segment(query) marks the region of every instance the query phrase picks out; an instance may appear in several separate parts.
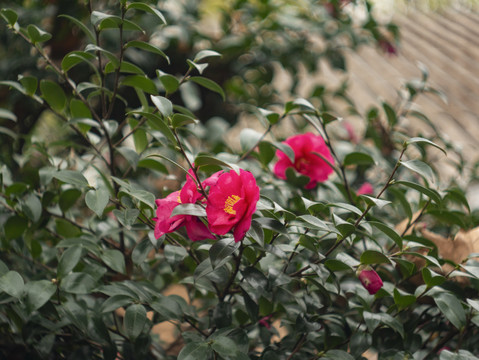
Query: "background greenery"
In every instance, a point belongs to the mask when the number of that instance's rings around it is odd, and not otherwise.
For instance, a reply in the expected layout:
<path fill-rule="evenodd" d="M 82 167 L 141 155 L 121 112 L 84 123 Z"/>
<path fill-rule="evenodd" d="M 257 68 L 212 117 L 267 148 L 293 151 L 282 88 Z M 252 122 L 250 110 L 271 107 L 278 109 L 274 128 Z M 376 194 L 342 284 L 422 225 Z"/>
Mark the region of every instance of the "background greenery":
<path fill-rule="evenodd" d="M 478 226 L 477 212 L 469 208 L 464 192 L 456 182 L 442 183 L 432 159 L 454 149 L 439 133 L 434 139 L 404 133 L 402 122 L 418 118 L 434 129 L 434 124 L 424 115 L 412 110 L 411 104 L 424 93 L 438 93 L 427 84 L 427 74 L 406 84 L 395 104 L 382 103 L 360 115 L 347 93 L 347 82 L 336 89 L 319 83 L 306 98 L 298 98 L 301 71 L 314 74 L 322 58 L 341 71 L 347 71 L 344 53 L 360 46 L 397 46 L 398 27 L 376 21 L 371 4 L 366 4 L 367 20 L 360 24 L 351 19 L 347 1 L 232 0 L 225 3 L 189 1 L 5 1 L 1 12 L 0 81 L 0 202 L 0 357 L 11 359 L 103 358 L 108 359 L 361 359 L 367 350 L 383 359 L 475 359 L 478 352 L 477 264 L 469 235 L 464 256 L 452 262 L 435 237 L 448 237 Z M 192 162 L 201 179 L 221 169 L 240 167 L 254 173 L 262 194 L 249 234 L 240 244 L 227 235 L 212 241 L 191 242 L 181 230 L 155 240 L 153 235 L 155 200 L 179 189 Z M 335 159 L 335 176 L 312 191 L 302 189 L 309 179 L 290 171 L 286 182 L 272 175 L 276 151 L 286 136 L 312 131 L 323 135 Z M 359 265 L 372 265 L 385 284 L 376 295 L 369 295 L 357 278 L 356 271 Z M 348 133 L 343 117 L 353 114 L 363 120 L 364 133 Z M 228 130 L 247 114 L 253 123 L 234 137 L 228 137 Z M 366 181 L 373 185 L 373 195 L 357 195 L 356 190 Z M 291 79 L 290 85 L 276 88 L 278 73 Z M 186 296 L 171 295 L 170 288 L 180 283 Z M 167 333 L 154 326 L 167 322 L 175 325 Z M 457 153 L 456 170 L 462 174 L 465 164 Z M 199 216 L 202 211 L 195 207 L 181 210 Z"/>

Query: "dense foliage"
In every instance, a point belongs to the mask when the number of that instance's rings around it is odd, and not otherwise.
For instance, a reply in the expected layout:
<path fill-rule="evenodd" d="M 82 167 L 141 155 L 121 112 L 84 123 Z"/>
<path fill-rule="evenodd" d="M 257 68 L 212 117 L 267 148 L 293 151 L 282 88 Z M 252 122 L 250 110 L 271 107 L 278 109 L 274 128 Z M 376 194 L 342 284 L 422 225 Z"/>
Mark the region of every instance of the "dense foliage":
<path fill-rule="evenodd" d="M 427 72 L 404 86 L 395 105 L 385 102 L 360 115 L 344 84 L 338 90 L 317 83 L 308 99 L 297 97 L 301 71 L 313 74 L 323 59 L 342 71 L 348 71 L 343 53 L 359 46 L 375 46 L 395 54 L 396 26 L 377 22 L 370 3 L 343 1 L 233 0 L 218 4 L 212 1 L 88 1 L 11 2 L 0 13 L 4 21 L 0 122 L 1 159 L 0 180 L 0 357 L 11 359 L 272 359 L 360 359 L 378 354 L 380 359 L 474 359 L 479 350 L 478 268 L 475 256 L 477 213 L 469 207 L 461 182 L 442 178 L 438 168 L 448 154 L 452 165 L 467 181 L 466 164 L 460 153 L 436 132 L 433 122 L 410 106 L 422 93 L 438 93 L 427 84 Z M 407 119 L 425 122 L 433 135 L 410 134 L 404 124 Z M 362 4 L 366 17 L 358 24 L 350 9 Z M 292 78 L 291 87 L 276 89 L 278 75 Z M 246 117 L 251 125 L 234 134 L 239 117 Z M 339 100 L 343 113 L 333 108 Z M 361 125 L 353 127 L 350 117 Z"/>

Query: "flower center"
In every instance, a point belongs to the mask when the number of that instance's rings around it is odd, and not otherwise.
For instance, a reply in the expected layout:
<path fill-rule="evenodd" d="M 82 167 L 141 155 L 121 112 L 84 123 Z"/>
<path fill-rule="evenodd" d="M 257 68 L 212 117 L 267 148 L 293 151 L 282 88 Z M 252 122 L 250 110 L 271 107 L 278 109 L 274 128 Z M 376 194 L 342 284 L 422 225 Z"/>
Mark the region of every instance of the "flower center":
<path fill-rule="evenodd" d="M 181 197 L 179 193 L 177 197 L 177 201 L 180 205 L 181 203 Z"/>
<path fill-rule="evenodd" d="M 236 210 L 233 209 L 233 207 L 241 198 L 237 195 L 231 195 L 226 199 L 225 204 L 224 211 L 229 214 L 234 215 L 236 215 Z"/>

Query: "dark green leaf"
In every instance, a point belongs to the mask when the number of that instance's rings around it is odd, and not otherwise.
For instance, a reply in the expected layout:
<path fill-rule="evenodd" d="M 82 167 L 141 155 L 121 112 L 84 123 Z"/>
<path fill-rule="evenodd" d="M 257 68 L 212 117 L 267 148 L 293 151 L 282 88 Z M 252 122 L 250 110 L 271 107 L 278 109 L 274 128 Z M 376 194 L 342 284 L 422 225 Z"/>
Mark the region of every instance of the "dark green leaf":
<path fill-rule="evenodd" d="M 96 57 L 96 56 L 90 53 L 81 51 L 73 51 L 75 52 L 71 52 L 64 57 L 62 61 L 61 66 L 64 72 L 66 72 L 78 64 L 85 62 L 88 64 L 92 65 L 92 61 L 97 58 Z"/>
<path fill-rule="evenodd" d="M 59 205 L 62 212 L 65 212 L 71 208 L 76 202 L 80 197 L 83 193 L 81 191 L 75 188 L 71 188 L 66 190 L 61 193 L 59 200 Z"/>
<path fill-rule="evenodd" d="M 59 262 L 57 270 L 57 277 L 60 279 L 69 274 L 75 267 L 78 263 L 81 258 L 83 252 L 83 248 L 79 246 L 73 246 L 65 250 L 62 255 Z"/>
<path fill-rule="evenodd" d="M 264 274 L 259 270 L 253 267 L 248 267 L 241 271 L 246 281 L 255 291 L 255 297 L 257 297 L 261 294 L 266 290 L 268 285 L 268 281 Z"/>
<path fill-rule="evenodd" d="M 395 185 L 402 185 L 416 190 L 420 192 L 425 195 L 437 204 L 440 205 L 441 203 L 441 198 L 439 194 L 435 191 L 418 184 L 406 181 L 397 181 L 392 184 Z"/>
<path fill-rule="evenodd" d="M 23 87 L 24 87 L 25 91 L 29 96 L 33 96 L 35 93 L 37 89 L 38 85 L 38 80 L 36 77 L 30 76 L 25 76 L 19 75 L 19 80 Z"/>
<path fill-rule="evenodd" d="M 196 119 L 186 115 L 177 113 L 172 116 L 172 124 L 173 128 L 176 128 L 190 124 L 197 124 L 199 121 Z"/>
<path fill-rule="evenodd" d="M 238 349 L 235 342 L 231 339 L 225 336 L 217 336 L 213 341 L 212 346 L 211 344 L 212 349 L 222 357 L 226 358 L 229 357 L 234 356 L 238 351 Z"/>
<path fill-rule="evenodd" d="M 14 271 L 8 271 L 7 273 L 0 277 L 0 291 L 2 291 L 13 297 L 17 298 L 21 298 L 23 296 L 24 288 L 24 282 L 22 276 L 18 273 Z"/>
<path fill-rule="evenodd" d="M 104 250 L 103 254 L 100 257 L 103 262 L 113 270 L 118 272 L 124 274 L 126 273 L 125 260 L 123 254 L 118 250 L 112 250 L 108 249 L 110 250 Z"/>
<path fill-rule="evenodd" d="M 46 280 L 41 280 L 37 281 L 27 282 L 25 289 L 26 291 L 26 303 L 29 310 L 32 311 L 36 310 L 43 306 L 51 297 L 55 293 L 57 288 L 53 282 Z"/>
<path fill-rule="evenodd" d="M 394 300 L 395 304 L 399 306 L 401 308 L 405 308 L 415 303 L 416 301 L 416 296 L 407 293 L 400 289 L 396 288 L 394 290 Z"/>
<path fill-rule="evenodd" d="M 86 273 L 73 272 L 63 278 L 61 285 L 62 290 L 68 293 L 77 294 L 89 294 L 96 286 L 96 282 L 93 277 Z"/>
<path fill-rule="evenodd" d="M 18 16 L 16 12 L 11 9 L 7 8 L 3 8 L 0 10 L 0 14 L 11 27 L 13 27 L 17 21 L 18 20 Z"/>
<path fill-rule="evenodd" d="M 214 268 L 221 265 L 229 256 L 233 254 L 235 250 L 239 248 L 240 242 L 236 243 L 233 238 L 223 238 L 213 244 L 209 251 L 209 255 L 213 269 Z"/>
<path fill-rule="evenodd" d="M 445 280 L 446 280 L 444 276 L 441 275 L 436 273 L 427 267 L 422 268 L 422 276 L 425 284 L 430 288 L 441 285 Z"/>
<path fill-rule="evenodd" d="M 165 296 L 161 295 L 158 299 L 151 303 L 151 306 L 155 311 L 159 313 L 163 320 L 178 320 L 183 318 L 184 313 L 182 309 L 182 303 L 184 300 L 179 297 L 174 295 L 170 296 Z"/>
<path fill-rule="evenodd" d="M 390 263 L 390 261 L 388 257 L 382 253 L 374 250 L 367 250 L 362 253 L 362 254 L 360 258 L 361 264 L 366 264 L 364 265 L 373 264 Z"/>
<path fill-rule="evenodd" d="M 394 229 L 383 223 L 378 222 L 374 221 L 369 221 L 368 223 L 376 228 L 392 239 L 399 249 L 402 249 L 402 238 Z"/>
<path fill-rule="evenodd" d="M 215 157 L 207 155 L 198 155 L 195 159 L 194 163 L 197 167 L 209 165 L 217 165 L 223 167 L 228 167 L 234 169 L 236 165 L 230 164 L 228 163 Z"/>
<path fill-rule="evenodd" d="M 221 96 L 224 102 L 225 99 L 225 94 L 223 90 L 218 84 L 211 80 L 203 77 L 190 77 L 189 80 L 194 82 L 201 86 L 202 86 L 221 95 Z"/>
<path fill-rule="evenodd" d="M 19 238 L 23 234 L 26 229 L 28 225 L 28 221 L 24 218 L 18 215 L 15 215 L 8 218 L 4 225 L 4 231 L 6 239 L 14 239 Z"/>
<path fill-rule="evenodd" d="M 119 294 L 110 297 L 103 302 L 100 309 L 101 313 L 105 313 L 114 311 L 119 308 L 125 306 L 129 304 L 133 301 L 131 296 Z"/>
<path fill-rule="evenodd" d="M 25 199 L 24 198 L 23 210 L 27 216 L 31 221 L 36 222 L 40 219 L 42 212 L 42 206 L 41 202 L 38 198 L 37 196 L 32 193 L 28 194 L 30 195 L 27 195 Z"/>
<path fill-rule="evenodd" d="M 365 166 L 369 165 L 373 165 L 376 163 L 374 159 L 368 154 L 360 152 L 351 152 L 353 153 L 348 153 L 345 157 L 343 161 L 343 165 L 345 166 L 354 165 L 365 165 Z"/>
<path fill-rule="evenodd" d="M 208 344 L 204 342 L 193 342 L 188 344 L 182 349 L 178 355 L 177 360 L 209 360 L 213 352 Z"/>
<path fill-rule="evenodd" d="M 138 265 L 142 263 L 147 257 L 149 253 L 153 250 L 153 245 L 148 237 L 146 237 L 138 243 L 137 244 L 134 249 L 132 253 L 132 260 L 134 264 Z"/>
<path fill-rule="evenodd" d="M 441 351 L 439 356 L 439 360 L 478 360 L 478 357 L 477 357 L 469 351 L 461 349 L 456 352 L 458 353 L 454 353 L 446 349 L 445 349 Z"/>
<path fill-rule="evenodd" d="M 353 360 L 355 359 L 352 355 L 345 351 L 341 350 L 330 350 L 326 352 L 326 353 L 323 357 L 322 355 L 322 359 L 337 360 Z"/>
<path fill-rule="evenodd" d="M 124 324 L 126 333 L 129 339 L 133 341 L 140 335 L 148 320 L 147 318 L 147 314 L 146 310 L 143 305 L 139 304 L 134 304 L 129 306 L 126 310 L 124 318 Z"/>
<path fill-rule="evenodd" d="M 390 127 L 394 127 L 396 125 L 397 121 L 397 116 L 395 111 L 388 103 L 384 102 L 382 104 Z"/>
<path fill-rule="evenodd" d="M 443 314 L 457 329 L 461 330 L 466 324 L 466 314 L 464 309 L 460 301 L 457 297 L 450 293 L 444 292 L 439 292 L 441 293 L 436 293 L 433 297 L 438 307 Z"/>
<path fill-rule="evenodd" d="M 170 245 L 168 244 L 169 245 L 165 245 L 164 252 L 165 257 L 168 262 L 172 265 L 174 265 L 183 260 L 188 254 L 186 250 L 182 247 Z"/>
<path fill-rule="evenodd" d="M 40 80 L 40 88 L 42 97 L 51 107 L 54 111 L 61 112 L 65 107 L 67 99 L 63 90 L 57 83 L 47 80 Z"/>
<path fill-rule="evenodd" d="M 178 90 L 179 86 L 179 80 L 175 77 L 172 75 L 158 72 L 158 78 L 159 78 L 162 84 L 165 89 L 166 93 L 170 94 L 173 93 Z"/>

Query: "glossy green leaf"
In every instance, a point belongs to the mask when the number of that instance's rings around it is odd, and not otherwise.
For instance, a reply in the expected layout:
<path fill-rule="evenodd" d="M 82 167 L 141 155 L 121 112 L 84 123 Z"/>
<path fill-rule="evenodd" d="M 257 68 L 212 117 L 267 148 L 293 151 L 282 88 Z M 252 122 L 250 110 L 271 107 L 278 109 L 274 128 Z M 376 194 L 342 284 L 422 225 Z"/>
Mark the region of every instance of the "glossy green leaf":
<path fill-rule="evenodd" d="M 401 308 L 405 308 L 415 303 L 416 301 L 416 296 L 409 294 L 402 290 L 395 287 L 394 292 L 394 296 L 393 294 L 395 304 Z"/>
<path fill-rule="evenodd" d="M 446 349 L 444 349 L 440 352 L 439 356 L 439 360 L 476 360 L 479 358 L 467 350 L 461 349 L 456 352 L 452 352 Z"/>
<path fill-rule="evenodd" d="M 194 58 L 193 62 L 198 62 L 206 58 L 213 57 L 219 57 L 223 56 L 219 53 L 215 51 L 211 50 L 202 50 L 198 52 Z"/>
<path fill-rule="evenodd" d="M 17 119 L 16 115 L 12 112 L 6 109 L 0 109 L 0 119 L 6 119 L 11 120 L 15 122 L 17 121 Z"/>
<path fill-rule="evenodd" d="M 222 357 L 225 358 L 233 356 L 238 352 L 238 349 L 235 342 L 231 339 L 225 336 L 219 336 L 214 339 L 212 345 L 211 343 L 211 348 L 218 354 Z"/>
<path fill-rule="evenodd" d="M 203 71 L 210 65 L 207 63 L 197 63 L 188 59 L 186 61 L 189 66 L 190 69 L 196 69 L 200 75 L 204 72 Z"/>
<path fill-rule="evenodd" d="M 164 117 L 168 117 L 173 114 L 173 106 L 170 100 L 166 99 L 165 97 L 159 96 L 151 96 L 151 99 L 153 103 L 159 111 Z M 175 139 L 174 136 L 173 139 Z"/>
<path fill-rule="evenodd" d="M 418 160 L 411 160 L 407 161 L 401 161 L 401 165 L 409 169 L 410 170 L 415 172 L 422 176 L 429 182 L 433 182 L 434 180 L 434 175 L 433 171 L 430 166 L 425 163 L 425 162 Z"/>
<path fill-rule="evenodd" d="M 25 218 L 18 215 L 14 215 L 10 217 L 9 217 L 3 226 L 6 239 L 15 239 L 21 237 L 24 232 L 27 228 L 28 224 L 28 222 Z"/>
<path fill-rule="evenodd" d="M 32 96 L 34 95 L 37 89 L 38 85 L 38 80 L 36 77 L 32 76 L 25 76 L 19 75 L 18 79 L 24 88 L 27 95 Z"/>
<path fill-rule="evenodd" d="M 40 200 L 35 194 L 31 193 L 25 197 L 24 202 L 22 208 L 24 212 L 31 221 L 36 222 L 39 220 L 42 214 L 42 205 Z"/>
<path fill-rule="evenodd" d="M 230 164 L 224 161 L 212 156 L 206 155 L 198 155 L 195 159 L 194 163 L 196 167 L 211 165 L 215 165 L 223 167 L 233 168 L 234 170 L 235 166 L 234 164 Z"/>
<path fill-rule="evenodd" d="M 213 269 L 214 268 L 221 265 L 229 256 L 233 254 L 235 250 L 239 248 L 240 243 L 236 243 L 233 238 L 224 238 L 215 242 L 209 250 L 209 255 Z"/>
<path fill-rule="evenodd" d="M 40 83 L 41 96 L 51 107 L 54 111 L 61 112 L 65 107 L 67 99 L 63 90 L 57 83 L 47 80 L 41 80 Z"/>
<path fill-rule="evenodd" d="M 139 304 L 134 304 L 129 306 L 126 310 L 124 317 L 124 325 L 126 333 L 129 339 L 133 341 L 140 335 L 148 321 L 147 314 L 146 310 L 143 305 Z"/>
<path fill-rule="evenodd" d="M 388 103 L 384 102 L 382 104 L 388 123 L 390 127 L 394 127 L 396 124 L 398 120 L 397 117 L 396 112 Z"/>
<path fill-rule="evenodd" d="M 148 158 L 147 158 L 139 160 L 137 165 L 138 167 L 145 168 L 158 171 L 162 173 L 167 174 L 169 173 L 168 170 L 164 164 L 154 159 Z"/>
<path fill-rule="evenodd" d="M 128 73 L 140 75 L 144 76 L 146 74 L 145 73 L 141 68 L 134 64 L 130 62 L 123 60 L 121 63 L 119 71 L 121 73 Z M 105 66 L 104 72 L 107 74 L 115 72 L 118 68 L 114 63 L 110 61 Z"/>
<path fill-rule="evenodd" d="M 120 295 L 115 295 L 110 297 L 107 299 L 102 303 L 100 311 L 103 313 L 111 312 L 121 307 L 123 307 L 129 304 L 133 301 L 131 296 L 119 294 Z"/>
<path fill-rule="evenodd" d="M 172 75 L 158 72 L 158 77 L 160 81 L 165 89 L 166 93 L 170 94 L 173 93 L 178 90 L 180 84 L 178 79 Z"/>
<path fill-rule="evenodd" d="M 222 98 L 224 102 L 225 100 L 225 94 L 223 90 L 218 84 L 211 80 L 203 77 L 199 77 L 195 76 L 197 77 L 190 77 L 189 80 L 194 82 L 199 85 L 219 94 Z"/>
<path fill-rule="evenodd" d="M 185 215 L 196 216 L 205 217 L 206 215 L 206 211 L 204 207 L 198 204 L 190 203 L 187 203 L 183 204 L 178 204 L 173 210 L 170 216 L 171 217 L 177 215 Z"/>
<path fill-rule="evenodd" d="M 15 271 L 8 271 L 7 273 L 0 277 L 0 291 L 1 291 L 11 296 L 19 299 L 23 296 L 24 290 L 24 281 L 21 275 Z"/>
<path fill-rule="evenodd" d="M 121 210 L 115 209 L 114 208 L 113 213 L 121 224 L 127 228 L 130 228 L 136 221 L 140 213 L 141 212 L 137 209 L 127 209 Z"/>
<path fill-rule="evenodd" d="M 407 145 L 417 143 L 423 143 L 428 144 L 440 150 L 446 155 L 447 155 L 446 151 L 441 147 L 432 141 L 428 139 L 420 137 L 412 137 L 414 138 L 410 138 L 406 143 Z"/>
<path fill-rule="evenodd" d="M 424 267 L 421 272 L 422 272 L 422 276 L 425 284 L 430 288 L 440 285 L 446 281 L 445 277 L 435 272 L 429 268 L 428 267 Z"/>
<path fill-rule="evenodd" d="M 395 185 L 402 185 L 411 188 L 420 192 L 425 195 L 437 204 L 441 204 L 441 197 L 436 191 L 413 182 L 405 181 L 397 181 L 392 184 Z"/>
<path fill-rule="evenodd" d="M 176 128 L 190 124 L 196 124 L 200 122 L 198 120 L 187 115 L 176 113 L 172 116 L 171 122 L 174 129 L 175 128 Z"/>

